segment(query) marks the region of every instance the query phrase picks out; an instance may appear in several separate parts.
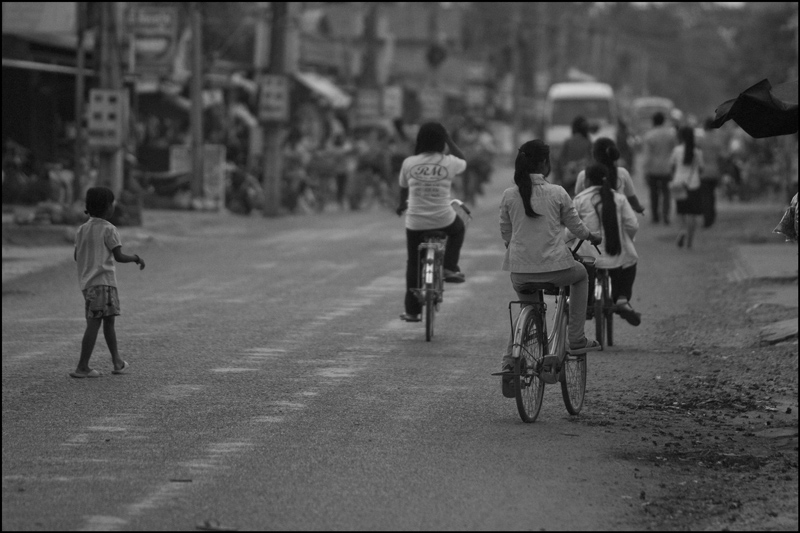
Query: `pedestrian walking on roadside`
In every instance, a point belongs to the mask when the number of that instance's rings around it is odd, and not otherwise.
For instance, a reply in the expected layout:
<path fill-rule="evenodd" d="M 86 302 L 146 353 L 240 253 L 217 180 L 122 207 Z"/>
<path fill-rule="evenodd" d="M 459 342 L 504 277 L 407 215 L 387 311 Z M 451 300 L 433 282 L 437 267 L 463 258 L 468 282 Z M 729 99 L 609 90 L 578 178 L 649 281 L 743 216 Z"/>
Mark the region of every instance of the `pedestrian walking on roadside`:
<path fill-rule="evenodd" d="M 137 255 L 127 255 L 122 252 L 121 240 L 117 228 L 107 220 L 114 214 L 115 200 L 113 192 L 105 187 L 93 187 L 86 191 L 86 212 L 91 218 L 77 230 L 75 242 L 74 256 L 77 266 L 79 282 L 85 301 L 86 329 L 83 337 L 80 357 L 76 370 L 68 375 L 75 378 L 95 378 L 101 376 L 100 372 L 89 367 L 89 363 L 101 324 L 105 339 L 111 354 L 113 366 L 112 374 L 123 374 L 130 365 L 119 356 L 115 327 L 115 317 L 120 315 L 120 309 L 114 261 L 121 263 L 137 263 L 141 271 L 145 266 L 145 262 Z"/>
<path fill-rule="evenodd" d="M 584 116 L 576 116 L 572 123 L 572 135 L 564 143 L 557 159 L 555 173 L 557 179 L 556 183 L 561 185 L 572 198 L 576 193 L 576 179 L 580 171 L 586 168 L 592 161 L 592 143 L 590 139 L 590 124 Z"/>
<path fill-rule="evenodd" d="M 681 228 L 676 241 L 677 247 L 682 248 L 685 244 L 687 248 L 692 248 L 696 229 L 702 214 L 701 179 L 704 166 L 703 152 L 695 145 L 694 129 L 689 126 L 680 127 L 679 134 L 681 144 L 674 148 L 670 161 L 673 177 L 669 187 L 676 198 L 676 211 L 680 219 Z"/>
<path fill-rule="evenodd" d="M 418 248 L 425 232 L 435 230 L 445 232 L 448 236 L 444 256 L 444 281 L 454 283 L 465 282 L 465 277 L 458 264 L 466 230 L 465 225 L 451 204 L 451 192 L 453 177 L 466 171 L 467 165 L 463 152 L 454 142 L 443 125 L 437 122 L 422 124 L 418 132 L 414 155 L 407 157 L 403 162 L 399 177 L 400 193 L 400 204 L 396 211 L 399 216 L 407 210 L 405 221 L 407 244 L 406 289 L 404 304 L 406 313 L 400 315 L 401 320 L 418 323 L 421 319 L 421 304 L 411 289 L 418 287 Z M 450 154 L 445 154 L 445 148 L 449 149 Z"/>
<path fill-rule="evenodd" d="M 661 219 L 668 226 L 670 222 L 671 198 L 668 185 L 671 179 L 670 157 L 677 143 L 677 139 L 673 128 L 665 123 L 665 115 L 661 112 L 657 112 L 652 116 L 653 127 L 643 135 L 643 169 L 650 192 L 650 201 L 651 219 L 653 223 L 659 223 Z"/>
<path fill-rule="evenodd" d="M 572 200 L 563 187 L 549 183 L 546 178 L 551 173 L 549 146 L 537 138 L 520 146 L 515 162 L 514 186 L 505 190 L 500 205 L 500 232 L 506 247 L 502 270 L 509 271 L 513 288 L 522 302 L 532 301 L 533 296 L 519 291 L 525 283 L 551 283 L 559 286 L 570 285 L 570 297 L 568 342 L 571 350 L 599 346 L 598 341 L 586 337 L 584 333 L 588 293 L 588 276 L 586 268 L 574 259 L 565 239 L 565 227 L 580 238 L 599 245 L 602 241 L 600 232 L 591 232 L 578 216 Z M 502 389 L 504 397 L 513 397 L 511 386 L 513 336 L 512 332 L 502 357 L 503 384 Z"/>
<path fill-rule="evenodd" d="M 627 169 L 616 165 L 620 157 L 620 153 L 614 141 L 606 136 L 596 139 L 592 147 L 592 157 L 595 163 L 606 166 L 609 185 L 611 189 L 620 192 L 626 197 L 634 211 L 640 214 L 644 213 L 644 208 L 640 203 L 634 187 L 633 180 Z M 585 170 L 581 170 L 577 177 L 575 185 L 575 196 L 583 191 L 587 186 L 586 174 Z"/>
<path fill-rule="evenodd" d="M 599 255 L 595 253 L 594 248 L 584 243 L 579 251 L 580 254 L 596 257 L 595 268 L 607 270 L 611 281 L 611 295 L 614 306 L 613 310 L 633 326 L 639 326 L 642 316 L 631 307 L 632 292 L 637 270 L 638 255 L 633 241 L 639 227 L 638 218 L 624 195 L 614 190 L 608 178 L 608 170 L 605 165 L 594 164 L 586 169 L 586 179 L 588 187 L 576 195 L 573 201 L 576 211 L 585 225 L 593 232 L 601 232 L 602 238 Z M 594 287 L 594 277 L 590 274 L 589 286 Z M 567 240 L 576 238 L 568 231 Z M 588 300 L 593 300 L 591 293 Z"/>
<path fill-rule="evenodd" d="M 703 136 L 698 144 L 702 152 L 705 165 L 701 178 L 701 199 L 703 219 L 703 227 L 708 228 L 714 224 L 716 217 L 716 189 L 720 182 L 726 158 L 726 151 L 721 129 L 712 128 L 714 118 L 709 118 L 705 120 Z"/>

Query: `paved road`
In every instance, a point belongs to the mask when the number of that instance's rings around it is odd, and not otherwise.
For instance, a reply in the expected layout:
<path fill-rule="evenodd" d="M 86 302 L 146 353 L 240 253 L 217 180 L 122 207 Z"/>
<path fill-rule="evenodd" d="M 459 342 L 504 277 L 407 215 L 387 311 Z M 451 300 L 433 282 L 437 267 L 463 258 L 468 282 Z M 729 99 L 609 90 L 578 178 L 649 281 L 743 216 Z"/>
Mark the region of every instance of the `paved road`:
<path fill-rule="evenodd" d="M 658 473 L 640 472 L 613 453 L 638 436 L 574 422 L 565 411 L 556 386 L 547 390 L 542 415 L 534 426 L 520 423 L 512 400 L 501 398 L 495 372 L 508 329 L 507 301 L 514 298 L 506 273 L 499 272 L 502 250 L 496 227 L 496 204 L 503 185 L 499 178 L 474 213 L 461 263 L 469 282 L 447 288 L 434 342 L 425 343 L 422 325 L 399 322 L 403 290 L 404 240 L 402 220 L 387 212 L 339 213 L 269 220 L 200 214 L 157 228 L 125 249 L 146 257 L 147 269 L 118 265 L 123 314 L 116 322 L 122 356 L 132 364 L 130 374 L 113 377 L 105 343 L 100 338 L 91 363 L 105 374 L 97 380 L 73 380 L 66 375 L 76 364 L 83 327 L 81 296 L 70 263 L 11 280 L 3 285 L 3 529 L 188 530 L 207 519 L 242 529 L 635 529 L 642 520 L 631 500 L 644 491 L 657 492 Z M 669 263 L 671 233 L 644 225 L 639 244 L 644 260 L 634 305 L 648 317 L 680 312 L 686 300 L 705 281 L 685 276 L 704 262 L 701 253 L 678 267 Z M 619 325 L 619 348 L 597 354 L 590 363 L 590 395 L 618 394 L 627 388 L 618 368 L 647 377 L 671 369 L 662 349 L 647 346 L 652 321 L 637 328 Z M 669 276 L 683 280 L 677 291 Z"/>

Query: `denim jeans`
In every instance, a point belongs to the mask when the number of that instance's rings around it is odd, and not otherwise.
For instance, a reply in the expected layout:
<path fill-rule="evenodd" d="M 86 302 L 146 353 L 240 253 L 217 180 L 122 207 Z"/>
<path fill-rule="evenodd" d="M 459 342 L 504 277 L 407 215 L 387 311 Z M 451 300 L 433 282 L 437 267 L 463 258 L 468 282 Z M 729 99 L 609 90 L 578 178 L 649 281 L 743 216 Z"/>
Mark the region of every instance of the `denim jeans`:
<path fill-rule="evenodd" d="M 444 268 L 456 272 L 461 271 L 458 265 L 466 228 L 464 222 L 457 216 L 452 224 L 444 228 L 425 230 L 412 230 L 406 229 L 407 239 L 406 291 L 404 304 L 406 313 L 415 315 L 421 313 L 422 307 L 417 298 L 410 289 L 420 287 L 419 272 L 419 254 L 418 247 L 423 241 L 423 234 L 429 231 L 441 231 L 448 235 L 443 264 Z"/>
<path fill-rule="evenodd" d="M 570 285 L 569 310 L 568 340 L 571 345 L 582 342 L 584 334 L 588 293 L 588 276 L 586 268 L 581 264 L 576 262 L 572 267 L 563 270 L 539 273 L 511 273 L 511 281 L 520 301 L 525 302 L 534 301 L 534 296 L 519 293 L 520 287 L 526 283 L 551 283 L 558 286 Z M 511 333 L 502 361 L 502 365 L 513 364 L 513 360 L 511 356 L 513 347 L 513 333 Z M 551 312 L 556 312 L 553 307 Z"/>

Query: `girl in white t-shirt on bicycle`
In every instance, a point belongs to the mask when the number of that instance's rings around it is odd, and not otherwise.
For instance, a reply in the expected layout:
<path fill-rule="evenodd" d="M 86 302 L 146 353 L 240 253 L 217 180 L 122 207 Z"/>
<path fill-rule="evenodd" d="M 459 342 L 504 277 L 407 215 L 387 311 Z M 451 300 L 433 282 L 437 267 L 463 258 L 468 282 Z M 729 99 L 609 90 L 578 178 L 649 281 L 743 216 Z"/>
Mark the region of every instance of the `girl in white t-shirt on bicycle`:
<path fill-rule="evenodd" d="M 411 289 L 419 287 L 418 272 L 418 247 L 422 242 L 424 232 L 435 230 L 444 232 L 448 236 L 444 257 L 444 281 L 456 283 L 465 282 L 465 277 L 459 267 L 460 253 L 465 234 L 465 225 L 451 204 L 451 186 L 455 176 L 464 172 L 467 165 L 464 154 L 453 141 L 442 123 L 430 122 L 422 125 L 418 132 L 414 154 L 403 161 L 399 177 L 400 193 L 400 205 L 396 211 L 399 216 L 406 210 L 407 262 L 406 275 L 405 312 L 399 318 L 411 322 L 421 321 L 421 305 Z M 445 148 L 449 149 L 449 154 L 445 154 Z"/>

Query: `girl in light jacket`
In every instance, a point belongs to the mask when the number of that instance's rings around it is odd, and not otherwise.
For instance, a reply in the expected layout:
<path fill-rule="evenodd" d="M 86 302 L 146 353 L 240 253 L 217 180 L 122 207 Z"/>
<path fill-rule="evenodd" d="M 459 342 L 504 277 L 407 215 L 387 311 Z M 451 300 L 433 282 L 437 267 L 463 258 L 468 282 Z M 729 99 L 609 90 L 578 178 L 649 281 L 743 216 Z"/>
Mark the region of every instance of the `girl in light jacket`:
<path fill-rule="evenodd" d="M 608 270 L 611 281 L 611 296 L 615 305 L 614 310 L 632 325 L 639 326 L 642 316 L 632 308 L 630 303 L 633 285 L 635 280 L 638 257 L 634 244 L 634 237 L 639 227 L 637 218 L 628 200 L 623 194 L 612 189 L 608 176 L 607 166 L 596 164 L 586 168 L 586 177 L 589 187 L 576 195 L 573 201 L 578 214 L 586 226 L 592 231 L 602 232 L 601 254 L 597 256 L 592 247 L 583 245 L 579 253 L 597 257 L 596 268 Z M 568 240 L 575 237 L 568 232 Z"/>
<path fill-rule="evenodd" d="M 588 290 L 588 278 L 586 268 L 574 259 L 565 240 L 565 227 L 577 236 L 593 243 L 600 243 L 602 239 L 599 232 L 593 233 L 581 222 L 569 195 L 563 187 L 549 183 L 546 179 L 550 172 L 549 146 L 537 139 L 526 143 L 520 147 L 516 158 L 514 180 L 516 186 L 505 190 L 500 207 L 500 231 L 507 248 L 502 269 L 511 272 L 511 281 L 520 301 L 532 301 L 534 296 L 519 293 L 520 285 L 532 282 L 552 283 L 558 286 L 570 285 L 570 295 L 568 341 L 571 349 L 600 347 L 597 341 L 586 339 L 584 329 Z M 502 359 L 503 373 L 513 373 L 512 337 L 509 341 Z M 503 391 L 505 396 L 509 388 L 505 376 Z"/>

